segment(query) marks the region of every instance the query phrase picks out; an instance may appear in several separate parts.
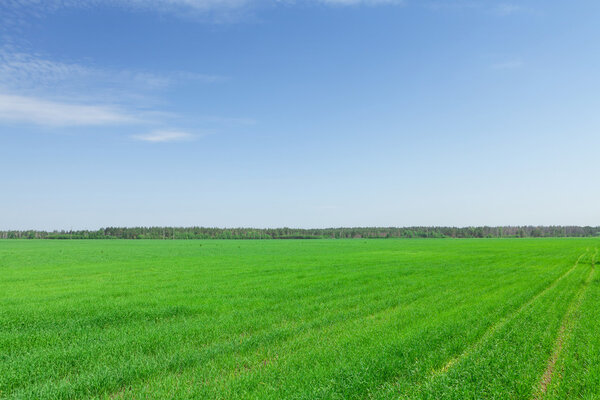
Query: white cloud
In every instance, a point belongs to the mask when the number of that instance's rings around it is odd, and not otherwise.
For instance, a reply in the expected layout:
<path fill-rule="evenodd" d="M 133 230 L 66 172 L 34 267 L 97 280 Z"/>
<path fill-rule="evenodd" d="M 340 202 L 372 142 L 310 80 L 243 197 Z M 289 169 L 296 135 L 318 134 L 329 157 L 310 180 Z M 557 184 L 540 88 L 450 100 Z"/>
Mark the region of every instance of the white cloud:
<path fill-rule="evenodd" d="M 203 14 L 219 14 L 231 12 L 254 6 L 265 5 L 271 5 L 279 3 L 295 3 L 296 0 L 166 0 L 41 0 L 9 0 L 4 5 L 0 4 L 0 10 L 4 9 L 5 19 L 10 19 L 13 23 L 29 16 L 40 17 L 67 8 L 118 7 L 127 10 L 138 10 L 153 11 L 163 13 L 172 13 L 185 16 Z M 311 0 L 309 1 L 333 5 L 369 5 L 402 4 L 405 0 Z"/>
<path fill-rule="evenodd" d="M 119 3 L 131 6 L 161 10 L 166 10 L 174 8 L 193 9 L 203 11 L 207 11 L 215 9 L 232 9 L 244 6 L 251 2 L 250 0 L 129 0 L 113 0 L 114 3 Z"/>
<path fill-rule="evenodd" d="M 117 8 L 126 11 L 137 12 L 142 11 L 170 15 L 181 18 L 191 18 L 206 22 L 217 23 L 233 23 L 253 17 L 255 10 L 262 7 L 272 7 L 281 4 L 323 4 L 334 7 L 341 6 L 357 6 L 400 5 L 404 4 L 405 0 L 0 0 L 0 38 L 4 41 L 11 41 L 18 37 L 17 33 L 22 27 L 31 25 L 34 20 L 46 17 L 65 9 Z M 7 38 L 3 37 L 2 32 L 6 34 Z"/>
<path fill-rule="evenodd" d="M 68 92 L 87 92 L 94 91 L 97 96 L 102 92 L 144 92 L 155 91 L 186 82 L 211 83 L 226 80 L 222 76 L 180 71 L 176 71 L 165 74 L 156 74 L 143 71 L 139 71 L 104 69 L 72 62 L 66 62 L 50 60 L 39 55 L 7 48 L 0 48 L 0 89 L 9 90 L 25 90 L 34 89 L 38 92 L 59 87 L 64 94 L 73 94 Z"/>
<path fill-rule="evenodd" d="M 72 104 L 53 101 L 34 97 L 5 94 L 0 94 L 0 121 L 26 123 L 47 126 L 87 126 L 120 124 L 142 122 L 135 117 L 110 106 L 96 105 Z"/>
<path fill-rule="evenodd" d="M 253 0 L 1 0 L 0 5 L 0 21 L 4 22 L 3 27 L 10 29 L 15 26 L 26 25 L 31 17 L 40 18 L 64 9 L 73 8 L 86 9 L 102 7 L 116 7 L 126 10 L 152 11 L 162 13 L 169 13 L 184 16 L 210 14 L 214 16 L 222 13 L 225 17 L 227 13 L 242 9 L 254 2 Z M 220 17 L 215 20 L 225 19 Z"/>
<path fill-rule="evenodd" d="M 148 142 L 157 143 L 183 141 L 193 140 L 196 136 L 192 134 L 185 132 L 181 131 L 165 130 L 158 130 L 146 134 L 134 135 L 131 137 L 137 140 Z"/>
<path fill-rule="evenodd" d="M 442 1 L 436 0 L 425 3 L 427 7 L 435 11 L 450 10 L 471 10 L 478 11 L 502 17 L 524 12 L 530 12 L 530 9 L 517 4 L 509 3 L 490 4 L 482 1 L 466 0 L 450 0 Z"/>
<path fill-rule="evenodd" d="M 32 8 L 40 12 L 52 12 L 64 8 L 85 8 L 103 6 L 118 6 L 128 8 L 135 8 L 165 10 L 176 8 L 183 8 L 203 10 L 208 10 L 216 8 L 234 8 L 242 6 L 250 2 L 252 0 L 42 0 L 8 0 L 4 7 L 9 8 Z"/>
<path fill-rule="evenodd" d="M 0 47 L 0 126 L 8 124 L 30 124 L 48 127 L 91 126 L 110 125 L 179 126 L 203 122 L 217 128 L 232 125 L 248 125 L 255 122 L 250 119 L 196 115 L 186 118 L 177 113 L 160 110 L 165 106 L 164 89 L 183 84 L 189 85 L 195 83 L 203 84 L 225 80 L 220 76 L 181 71 L 169 72 L 161 74 L 123 70 L 104 69 L 74 62 L 55 61 L 34 53 L 25 52 L 14 46 Z M 169 135 L 143 135 L 139 140 L 156 141 L 181 140 L 185 136 L 169 131 Z"/>
<path fill-rule="evenodd" d="M 319 0 L 319 2 L 331 5 L 339 5 L 343 6 L 356 5 L 399 5 L 405 2 L 402 0 Z"/>
<path fill-rule="evenodd" d="M 0 48 L 0 87 L 7 88 L 45 87 L 68 80 L 76 80 L 94 75 L 92 70 L 81 65 L 50 61 L 27 53 L 10 51 L 7 49 Z"/>

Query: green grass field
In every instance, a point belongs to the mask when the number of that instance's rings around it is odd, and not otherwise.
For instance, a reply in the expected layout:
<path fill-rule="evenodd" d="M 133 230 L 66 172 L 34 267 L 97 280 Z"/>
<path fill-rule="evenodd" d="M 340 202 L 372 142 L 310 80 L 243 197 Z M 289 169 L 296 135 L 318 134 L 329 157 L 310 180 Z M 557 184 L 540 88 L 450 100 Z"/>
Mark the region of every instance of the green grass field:
<path fill-rule="evenodd" d="M 0 241 L 0 399 L 172 399 L 586 399 L 600 398 L 600 276 L 594 266 L 600 241 L 596 239 L 352 240 L 244 241 Z"/>

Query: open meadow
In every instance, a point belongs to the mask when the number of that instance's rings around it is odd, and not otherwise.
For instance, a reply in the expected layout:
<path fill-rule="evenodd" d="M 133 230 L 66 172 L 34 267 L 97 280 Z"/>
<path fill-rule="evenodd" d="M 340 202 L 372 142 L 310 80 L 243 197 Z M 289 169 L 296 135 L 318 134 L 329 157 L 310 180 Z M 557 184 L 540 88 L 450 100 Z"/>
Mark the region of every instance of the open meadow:
<path fill-rule="evenodd" d="M 589 399 L 600 398 L 600 275 L 594 265 L 598 257 L 599 239 L 463 239 L 357 240 L 186 240 L 0 240 L 0 399 L 487 399 Z"/>

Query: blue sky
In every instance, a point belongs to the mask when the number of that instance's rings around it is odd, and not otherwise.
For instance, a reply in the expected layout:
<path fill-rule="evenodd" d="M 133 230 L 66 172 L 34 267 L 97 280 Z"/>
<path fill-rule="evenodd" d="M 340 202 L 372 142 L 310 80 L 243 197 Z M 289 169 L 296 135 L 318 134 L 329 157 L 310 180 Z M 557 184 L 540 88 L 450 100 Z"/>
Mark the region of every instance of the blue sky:
<path fill-rule="evenodd" d="M 600 160 L 600 3 L 596 1 L 545 1 L 310 0 L 300 1 L 220 0 L 10 0 L 0 3 L 0 229 L 61 229 L 140 225 L 294 227 L 360 226 L 565 224 L 600 225 Z"/>

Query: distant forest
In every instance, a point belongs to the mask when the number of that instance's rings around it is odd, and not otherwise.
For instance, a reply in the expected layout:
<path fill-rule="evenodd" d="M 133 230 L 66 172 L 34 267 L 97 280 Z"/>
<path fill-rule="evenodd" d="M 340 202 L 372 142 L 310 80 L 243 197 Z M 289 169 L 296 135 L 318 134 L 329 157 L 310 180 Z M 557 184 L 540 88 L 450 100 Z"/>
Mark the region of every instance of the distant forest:
<path fill-rule="evenodd" d="M 515 226 L 493 227 L 481 227 L 370 227 L 309 229 L 283 228 L 263 229 L 243 228 L 171 227 L 110 227 L 97 230 L 41 231 L 34 230 L 18 231 L 0 231 L 0 238 L 5 239 L 322 239 L 345 239 L 349 238 L 362 239 L 406 238 L 488 238 L 511 237 L 591 237 L 600 236 L 600 227 L 560 226 Z"/>

